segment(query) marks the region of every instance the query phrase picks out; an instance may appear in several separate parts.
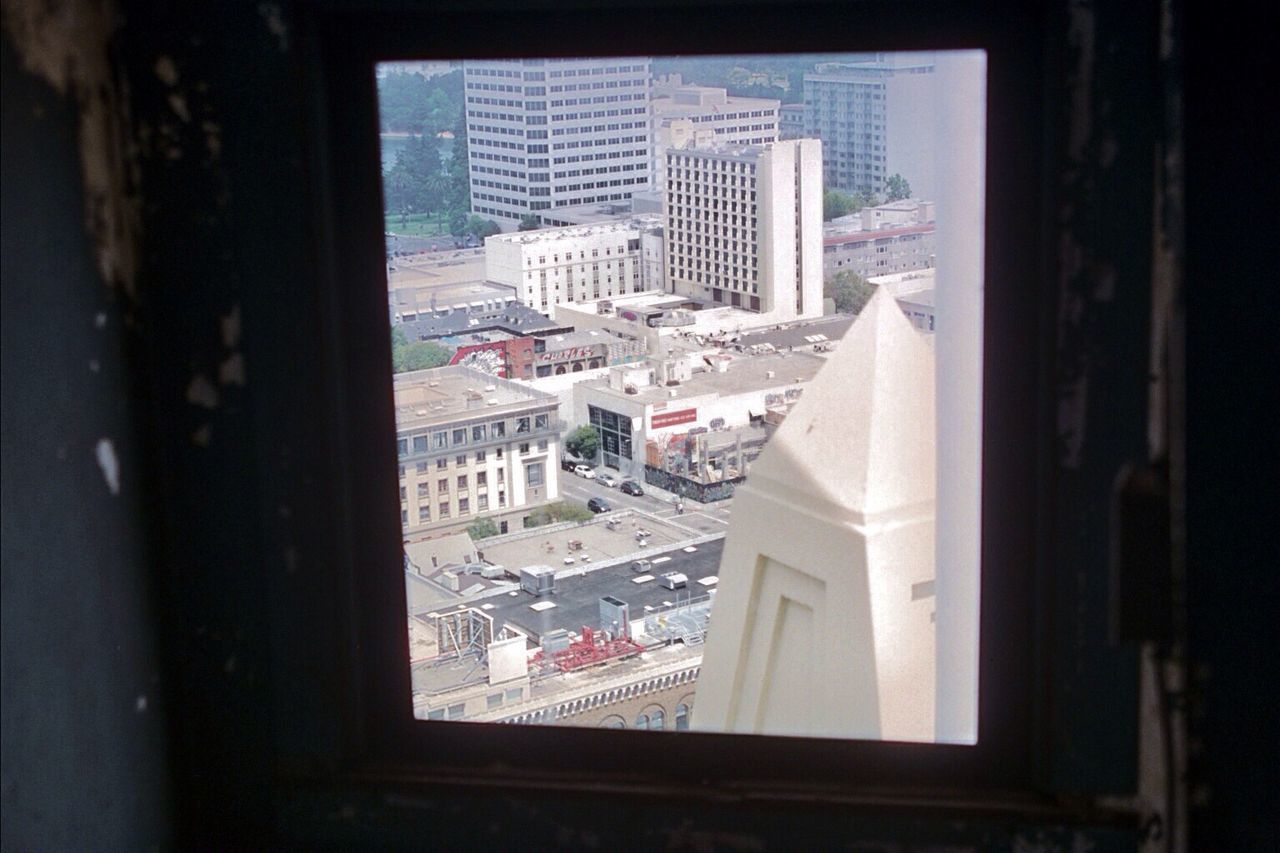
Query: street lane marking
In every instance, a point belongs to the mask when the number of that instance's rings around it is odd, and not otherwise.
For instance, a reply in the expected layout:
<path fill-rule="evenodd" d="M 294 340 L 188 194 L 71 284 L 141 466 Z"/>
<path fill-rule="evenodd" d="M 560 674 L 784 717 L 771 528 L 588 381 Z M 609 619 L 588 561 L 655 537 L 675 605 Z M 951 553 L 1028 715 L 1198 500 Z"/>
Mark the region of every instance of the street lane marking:
<path fill-rule="evenodd" d="M 546 601 L 542 601 L 529 606 L 529 609 L 537 612 L 541 612 L 547 610 L 557 607 L 556 602 Z"/>
<path fill-rule="evenodd" d="M 682 549 L 685 553 L 692 553 L 698 550 L 695 546 L 687 546 Z"/>
<path fill-rule="evenodd" d="M 632 583 L 637 584 L 641 584 L 655 580 L 655 578 L 653 575 L 645 574 L 632 579 Z"/>
<path fill-rule="evenodd" d="M 718 583 L 718 576 L 708 576 L 698 580 L 697 583 L 706 586 L 712 586 Z"/>
<path fill-rule="evenodd" d="M 495 608 L 495 605 L 491 603 L 486 603 L 481 605 L 481 609 L 486 610 L 490 610 Z"/>
<path fill-rule="evenodd" d="M 672 558 L 669 556 L 661 556 L 653 559 L 650 562 L 655 565 L 663 563 L 668 561 Z"/>

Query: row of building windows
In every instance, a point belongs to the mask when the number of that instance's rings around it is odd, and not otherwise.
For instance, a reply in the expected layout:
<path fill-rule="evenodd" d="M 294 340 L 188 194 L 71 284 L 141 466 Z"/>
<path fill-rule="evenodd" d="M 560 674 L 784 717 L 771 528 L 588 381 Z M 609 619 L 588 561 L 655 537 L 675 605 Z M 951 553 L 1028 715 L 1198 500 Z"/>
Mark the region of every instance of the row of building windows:
<path fill-rule="evenodd" d="M 547 430 L 551 424 L 549 412 L 530 416 L 518 416 L 511 421 L 501 420 L 426 432 L 399 439 L 397 444 L 400 456 L 440 450 L 507 437 L 509 426 L 513 426 L 516 436 L 534 430 Z"/>
<path fill-rule="evenodd" d="M 617 164 L 606 167 L 601 167 L 594 169 L 578 169 L 556 172 L 552 175 L 555 179 L 559 179 L 579 177 L 585 175 L 614 173 L 639 170 L 644 168 L 643 164 L 631 163 Z"/>
<path fill-rule="evenodd" d="M 558 79 L 579 76 L 589 76 L 597 74 L 638 73 L 648 73 L 648 64 L 636 64 L 638 65 L 610 66 L 576 70 L 571 68 L 561 71 L 552 70 L 548 74 L 549 78 Z"/>
<path fill-rule="evenodd" d="M 481 152 L 471 151 L 470 155 L 472 159 L 488 160 L 495 162 L 505 162 L 523 166 L 527 164 L 524 157 L 514 157 L 510 155 L 503 155 L 486 152 Z"/>
<path fill-rule="evenodd" d="M 593 91 L 605 89 L 625 88 L 634 86 L 648 89 L 648 80 L 644 78 L 633 78 L 626 80 L 608 80 L 579 83 L 551 85 L 549 88 L 551 93 L 564 93 L 578 91 Z"/>
<path fill-rule="evenodd" d="M 490 91 L 503 92 L 523 94 L 523 87 L 509 84 L 489 83 L 468 80 L 465 85 L 466 89 L 477 91 Z"/>
<path fill-rule="evenodd" d="M 693 116 L 691 120 L 696 123 L 702 123 L 718 121 L 729 121 L 750 118 L 766 117 L 775 118 L 778 113 L 774 110 L 759 110 L 755 111 L 720 114 L 713 114 Z"/>
<path fill-rule="evenodd" d="M 730 174 L 738 174 L 755 175 L 757 165 L 753 162 L 727 159 L 711 156 L 692 156 L 671 151 L 668 155 L 668 170 L 681 169 L 696 171 L 705 180 L 711 179 L 715 176 Z"/>
<path fill-rule="evenodd" d="M 648 183 L 645 178 L 626 178 L 606 181 L 588 182 L 580 184 L 575 184 L 557 185 L 555 189 L 558 193 L 609 187 L 630 186 Z"/>
<path fill-rule="evenodd" d="M 525 135 L 523 128 L 515 128 L 497 127 L 484 125 L 468 124 L 468 129 L 472 134 L 479 133 L 488 133 L 502 135 L 517 136 L 524 137 Z"/>

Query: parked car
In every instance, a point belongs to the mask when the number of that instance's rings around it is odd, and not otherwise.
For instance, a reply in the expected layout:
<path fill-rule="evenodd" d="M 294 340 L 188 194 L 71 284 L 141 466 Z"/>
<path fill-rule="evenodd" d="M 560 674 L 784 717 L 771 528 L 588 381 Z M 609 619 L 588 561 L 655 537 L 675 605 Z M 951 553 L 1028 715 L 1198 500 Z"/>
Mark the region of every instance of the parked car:
<path fill-rule="evenodd" d="M 617 486 L 619 482 L 617 478 L 610 474 L 606 473 L 601 473 L 596 476 L 596 481 L 608 488 L 613 488 Z"/>
<path fill-rule="evenodd" d="M 596 472 L 589 466 L 580 464 L 573 467 L 573 473 L 578 476 L 588 479 L 596 479 Z"/>
<path fill-rule="evenodd" d="M 673 590 L 686 587 L 687 583 L 687 576 L 678 572 L 669 572 L 659 576 L 659 582 L 661 586 Z"/>
<path fill-rule="evenodd" d="M 643 489 L 636 481 L 628 479 L 622 482 L 619 487 L 620 491 L 626 494 L 634 496 L 640 496 L 644 494 Z"/>
<path fill-rule="evenodd" d="M 594 497 L 588 500 L 587 505 L 588 509 L 597 514 L 611 511 L 611 507 L 605 500 Z"/>
<path fill-rule="evenodd" d="M 560 462 L 562 470 L 572 472 L 579 463 L 576 460 L 562 457 Z"/>
<path fill-rule="evenodd" d="M 650 561 L 645 559 L 639 559 L 631 562 L 631 570 L 636 573 L 641 574 L 646 573 L 650 570 L 652 565 Z"/>

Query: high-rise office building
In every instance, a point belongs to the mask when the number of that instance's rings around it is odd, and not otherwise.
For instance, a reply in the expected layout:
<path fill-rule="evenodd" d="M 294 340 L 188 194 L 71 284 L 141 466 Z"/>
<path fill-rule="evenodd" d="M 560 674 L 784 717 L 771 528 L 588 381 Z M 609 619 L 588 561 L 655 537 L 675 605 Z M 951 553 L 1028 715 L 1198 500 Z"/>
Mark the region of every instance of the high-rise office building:
<path fill-rule="evenodd" d="M 934 159 L 935 125 L 939 101 L 939 85 L 932 53 L 877 53 L 864 62 L 822 64 L 804 77 L 804 135 L 823 140 L 823 171 L 826 188 L 882 193 L 888 178 L 898 173 L 908 181 L 914 196 L 932 198 L 936 192 Z"/>
<path fill-rule="evenodd" d="M 509 223 L 527 214 L 536 215 L 557 206 L 626 199 L 637 190 L 649 189 L 650 122 L 649 117 L 650 59 L 617 57 L 604 59 L 580 58 L 467 61 L 464 73 L 472 212 Z"/>
<path fill-rule="evenodd" d="M 667 289 L 713 304 L 734 306 L 763 314 L 762 323 L 820 316 L 822 312 L 822 144 L 816 139 L 800 139 L 755 146 L 668 149 L 664 198 L 667 244 Z"/>

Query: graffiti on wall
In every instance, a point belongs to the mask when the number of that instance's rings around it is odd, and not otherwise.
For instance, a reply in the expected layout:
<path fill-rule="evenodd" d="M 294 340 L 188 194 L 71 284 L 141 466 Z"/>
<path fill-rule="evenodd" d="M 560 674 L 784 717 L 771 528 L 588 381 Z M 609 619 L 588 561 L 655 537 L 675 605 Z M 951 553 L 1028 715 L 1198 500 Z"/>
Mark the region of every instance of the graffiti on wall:
<path fill-rule="evenodd" d="M 599 348 L 595 346 L 587 346 L 583 347 L 573 347 L 536 353 L 535 359 L 539 363 L 546 363 L 586 359 L 600 355 Z"/>
<path fill-rule="evenodd" d="M 645 482 L 656 487 L 687 499 L 704 503 L 727 499 L 732 496 L 737 485 L 745 481 L 746 477 L 742 476 L 727 480 L 704 484 L 685 477 L 662 470 L 651 465 L 646 465 L 644 472 Z"/>
<path fill-rule="evenodd" d="M 499 341 L 459 347 L 450 361 L 450 365 L 461 365 L 474 368 L 495 376 L 506 377 L 505 363 L 506 341 Z"/>

